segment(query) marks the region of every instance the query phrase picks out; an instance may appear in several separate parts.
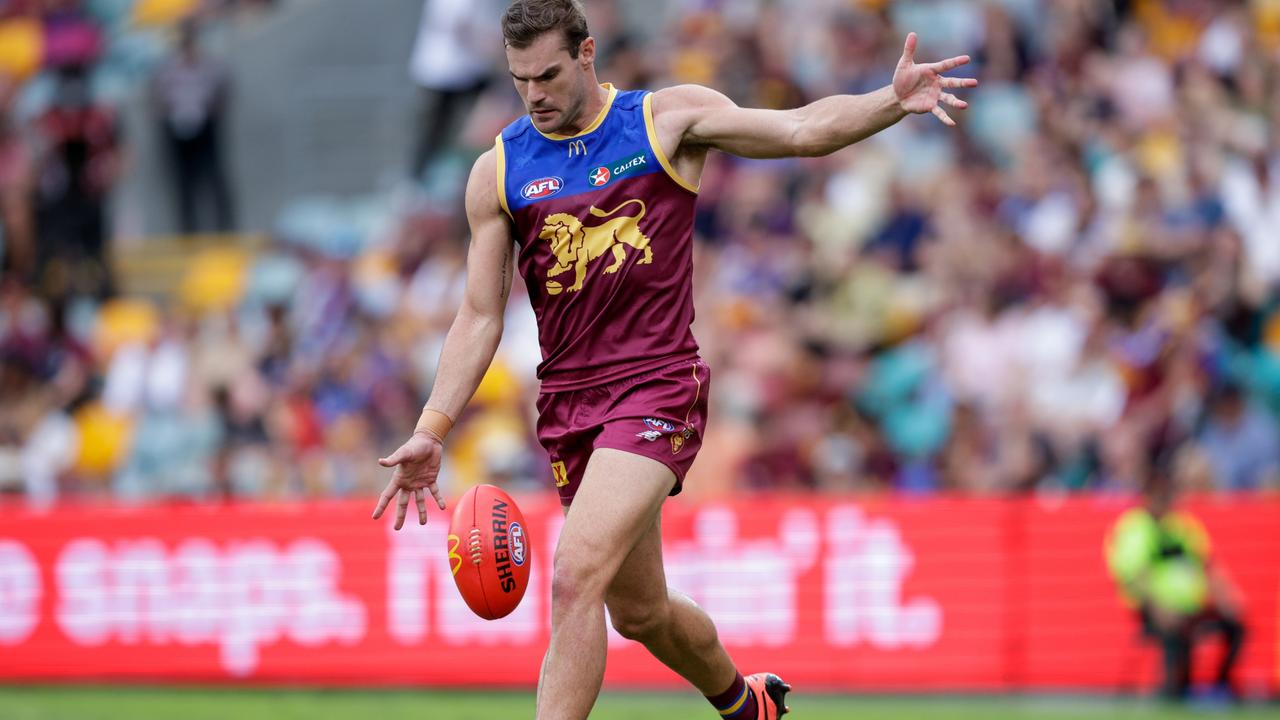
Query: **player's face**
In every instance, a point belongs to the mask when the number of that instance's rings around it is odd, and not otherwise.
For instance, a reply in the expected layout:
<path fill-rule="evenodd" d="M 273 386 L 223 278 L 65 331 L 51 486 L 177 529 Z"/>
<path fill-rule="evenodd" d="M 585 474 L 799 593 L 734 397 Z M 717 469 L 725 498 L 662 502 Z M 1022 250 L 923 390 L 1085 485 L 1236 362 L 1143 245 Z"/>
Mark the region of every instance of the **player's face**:
<path fill-rule="evenodd" d="M 563 33 L 549 32 L 540 36 L 528 47 L 521 49 L 508 47 L 506 51 L 510 70 L 516 88 L 536 128 L 545 133 L 557 133 L 572 125 L 580 125 L 590 121 L 579 118 L 591 90 L 590 72 L 594 59 L 594 38 L 587 38 L 580 47 L 577 58 L 571 58 L 565 46 Z"/>

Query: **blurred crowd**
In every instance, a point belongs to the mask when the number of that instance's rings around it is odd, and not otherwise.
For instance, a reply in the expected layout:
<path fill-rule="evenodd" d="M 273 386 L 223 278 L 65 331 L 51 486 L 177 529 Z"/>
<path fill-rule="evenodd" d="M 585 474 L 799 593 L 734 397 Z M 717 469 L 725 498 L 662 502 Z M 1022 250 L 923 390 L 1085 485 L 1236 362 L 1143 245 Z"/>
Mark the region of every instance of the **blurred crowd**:
<path fill-rule="evenodd" d="M 961 73 L 982 79 L 953 130 L 924 115 L 826 158 L 754 162 L 715 154 L 705 167 L 696 220 L 697 337 L 714 375 L 709 429 L 685 492 L 712 496 L 745 489 L 990 493 L 1133 491 L 1160 477 L 1194 490 L 1280 488 L 1280 0 L 880 0 L 674 0 L 644 28 L 620 1 L 587 1 L 601 79 L 626 89 L 694 82 L 717 87 L 742 105 L 788 108 L 834 93 L 863 93 L 887 84 L 908 30 L 920 33 L 920 59 L 971 54 Z M 211 248 L 196 254 L 172 299 L 120 295 L 102 261 L 102 219 L 85 209 L 109 194 L 124 144 L 105 107 L 92 118 L 19 123 L 12 92 L 0 95 L 0 213 L 4 269 L 0 297 L 0 487 L 44 503 L 70 493 L 124 498 L 371 496 L 385 479 L 374 461 L 406 437 L 430 388 L 437 355 L 462 293 L 467 234 L 459 197 L 467 166 L 521 108 L 505 77 L 496 3 L 427 0 L 405 80 L 421 87 L 420 138 L 405 156 L 406 190 L 334 207 L 295 207 L 284 213 L 267 244 Z M 518 277 L 502 349 L 450 441 L 444 481 L 452 493 L 475 482 L 546 488 L 551 471 L 532 434 L 537 336 Z M 172 94 L 168 114 L 194 126 L 217 114 L 227 74 L 156 61 L 150 83 Z M 226 181 L 211 160 L 191 186 L 208 195 L 216 227 L 234 225 Z M 8 1 L 0 19 L 25 6 L 46 26 L 73 9 L 108 3 Z M 67 95 L 76 95 L 75 72 L 48 66 Z M 174 57 L 194 45 L 186 31 L 173 29 Z M 191 147 L 190 162 L 208 161 L 208 146 Z M 97 272 L 64 270 L 88 257 Z"/>

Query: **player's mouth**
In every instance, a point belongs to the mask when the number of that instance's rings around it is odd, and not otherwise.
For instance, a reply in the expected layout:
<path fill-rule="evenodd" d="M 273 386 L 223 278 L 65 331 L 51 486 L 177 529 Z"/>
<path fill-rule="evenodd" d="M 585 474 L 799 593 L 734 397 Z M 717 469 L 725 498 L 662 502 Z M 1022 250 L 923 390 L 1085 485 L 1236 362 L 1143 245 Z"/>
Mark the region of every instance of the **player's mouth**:
<path fill-rule="evenodd" d="M 544 109 L 536 109 L 531 111 L 531 115 L 535 118 L 541 120 L 545 120 L 551 118 L 557 112 L 555 109 L 548 108 Z"/>

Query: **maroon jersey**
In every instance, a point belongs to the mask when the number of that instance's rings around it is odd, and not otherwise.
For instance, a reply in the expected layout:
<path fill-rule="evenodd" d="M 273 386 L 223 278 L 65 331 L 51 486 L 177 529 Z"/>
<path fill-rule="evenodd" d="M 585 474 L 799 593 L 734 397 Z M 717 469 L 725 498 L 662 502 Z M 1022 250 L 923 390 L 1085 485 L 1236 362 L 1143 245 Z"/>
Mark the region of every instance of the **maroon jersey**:
<path fill-rule="evenodd" d="M 659 145 L 653 127 L 651 92 L 637 91 L 620 92 L 606 84 L 609 94 L 604 109 L 591 125 L 575 136 L 543 134 L 526 115 L 505 128 L 496 140 L 499 200 L 513 222 L 520 248 L 518 261 L 537 320 L 543 360 L 536 371 L 546 393 L 600 385 L 697 356 L 698 349 L 690 327 L 694 317 L 692 285 L 692 230 L 696 189 L 678 176 Z"/>

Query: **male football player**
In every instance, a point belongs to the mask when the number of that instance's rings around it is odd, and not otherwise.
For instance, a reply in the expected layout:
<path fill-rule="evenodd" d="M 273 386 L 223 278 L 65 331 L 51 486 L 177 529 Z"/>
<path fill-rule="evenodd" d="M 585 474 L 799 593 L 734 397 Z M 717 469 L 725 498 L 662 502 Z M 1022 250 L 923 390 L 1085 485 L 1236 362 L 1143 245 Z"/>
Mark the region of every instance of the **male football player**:
<path fill-rule="evenodd" d="M 472 233 L 465 298 L 443 348 L 434 387 L 413 436 L 380 464 L 396 468 L 373 514 L 376 518 L 398 496 L 397 529 L 402 524 L 412 496 L 425 523 L 425 489 L 445 508 L 436 484 L 444 439 L 483 377 L 498 344 L 513 272 L 522 273 L 537 318 L 541 348 L 538 438 L 550 457 L 552 474 L 567 514 L 553 560 L 551 642 L 542 666 L 536 713 L 541 720 L 586 719 L 601 688 L 606 656 L 605 607 L 618 633 L 637 642 L 703 693 L 724 718 L 774 719 L 786 712 L 787 684 L 771 673 L 742 676 L 719 641 L 711 618 L 688 598 L 666 586 L 662 560 L 660 514 L 665 498 L 678 492 L 702 441 L 711 378 L 693 337 L 692 228 L 700 175 L 709 150 L 753 158 L 824 155 L 855 143 L 914 113 L 931 113 L 948 126 L 954 124 L 942 106 L 966 107 L 947 90 L 977 85 L 976 80 L 944 77 L 942 73 L 968 62 L 966 55 L 930 64 L 915 63 L 916 36 L 910 33 L 890 85 L 865 95 L 827 97 L 791 111 L 747 109 L 707 86 L 681 85 L 654 92 L 621 90 L 596 80 L 596 45 L 578 0 L 514 0 L 501 21 L 510 75 L 528 113 L 508 126 L 472 168 L 464 202 Z"/>

